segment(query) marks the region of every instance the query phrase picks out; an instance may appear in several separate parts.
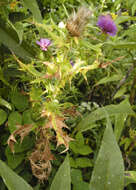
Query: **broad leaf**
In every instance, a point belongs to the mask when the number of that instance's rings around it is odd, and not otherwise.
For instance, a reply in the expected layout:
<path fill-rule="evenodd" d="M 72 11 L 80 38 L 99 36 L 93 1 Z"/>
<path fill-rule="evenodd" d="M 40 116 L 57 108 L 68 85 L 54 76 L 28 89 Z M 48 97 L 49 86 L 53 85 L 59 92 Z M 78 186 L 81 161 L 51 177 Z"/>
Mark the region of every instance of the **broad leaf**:
<path fill-rule="evenodd" d="M 15 132 L 13 131 L 17 130 L 17 125 L 21 125 L 22 123 L 22 117 L 20 113 L 16 111 L 15 112 L 11 112 L 11 113 L 8 118 L 8 127 L 10 131 L 10 133 Z"/>
<path fill-rule="evenodd" d="M 0 109 L 0 125 L 1 125 L 5 122 L 7 118 L 7 114 L 4 110 Z"/>
<path fill-rule="evenodd" d="M 23 153 L 18 154 L 14 154 L 11 152 L 9 147 L 7 147 L 5 152 L 7 159 L 8 166 L 12 169 L 14 169 L 18 166 L 20 165 L 18 164 L 22 164 L 21 163 L 25 158 L 25 154 Z"/>
<path fill-rule="evenodd" d="M 92 163 L 91 159 L 84 157 L 78 157 L 75 161 L 77 167 L 84 168 L 88 167 L 92 167 L 93 164 Z"/>
<path fill-rule="evenodd" d="M 126 100 L 117 105 L 110 105 L 100 108 L 99 108 L 91 113 L 81 120 L 82 121 L 78 124 L 77 129 L 78 130 L 81 132 L 81 131 L 85 131 L 94 127 L 94 122 L 95 122 L 104 118 L 106 118 L 105 110 L 107 113 L 108 111 L 109 116 L 113 116 L 119 114 L 125 114 L 129 115 L 130 114 L 135 115 L 135 114 L 131 108 L 131 106 L 128 101 L 129 100 Z"/>
<path fill-rule="evenodd" d="M 12 102 L 19 111 L 24 111 L 28 106 L 29 102 L 28 101 L 28 97 L 23 95 L 22 94 L 18 92 L 14 92 L 12 95 L 11 100 Z"/>
<path fill-rule="evenodd" d="M 25 180 L 19 176 L 7 166 L 4 162 L 0 160 L 0 175 L 2 178 L 4 182 L 9 190 L 33 190 L 31 186 L 28 184 L 27 184 Z"/>
<path fill-rule="evenodd" d="M 99 153 L 98 154 L 97 160 L 96 160 L 92 176 L 90 184 L 90 190 L 123 190 L 124 184 L 124 168 L 122 156 L 113 133 L 112 127 L 110 122 L 108 118 L 108 120 L 107 127 L 106 127 L 103 138 Z"/>
<path fill-rule="evenodd" d="M 125 121 L 127 116 L 126 114 L 119 114 L 115 116 L 115 121 L 114 132 L 117 142 L 118 142 L 121 136 L 121 134 L 123 130 L 125 125 Z"/>
<path fill-rule="evenodd" d="M 51 185 L 51 186 L 50 190 L 71 190 L 71 183 L 70 170 L 69 159 L 68 155 L 67 155 L 64 161 L 57 172 L 55 176 Z"/>
<path fill-rule="evenodd" d="M 73 190 L 89 190 L 89 184 L 88 183 L 83 181 L 82 177 L 82 173 L 81 170 L 76 169 L 72 169 L 71 172 L 71 178 L 73 186 Z"/>

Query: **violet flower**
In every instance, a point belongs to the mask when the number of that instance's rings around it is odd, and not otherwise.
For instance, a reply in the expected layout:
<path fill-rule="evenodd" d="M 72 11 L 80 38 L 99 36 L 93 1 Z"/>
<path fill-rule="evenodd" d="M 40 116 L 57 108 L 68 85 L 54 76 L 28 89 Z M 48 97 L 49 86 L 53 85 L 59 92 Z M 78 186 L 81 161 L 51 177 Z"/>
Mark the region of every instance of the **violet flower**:
<path fill-rule="evenodd" d="M 51 42 L 50 40 L 45 38 L 41 38 L 40 41 L 36 41 L 36 42 L 40 47 L 43 51 L 47 51 L 48 46 L 50 46 Z"/>
<path fill-rule="evenodd" d="M 112 21 L 112 17 L 108 14 L 109 15 L 101 15 L 98 20 L 97 25 L 103 32 L 108 34 L 112 36 L 115 36 L 117 31 L 117 28 L 113 20 Z"/>
<path fill-rule="evenodd" d="M 73 60 L 70 60 L 70 64 L 72 65 L 73 68 L 74 64 L 75 64 Z"/>

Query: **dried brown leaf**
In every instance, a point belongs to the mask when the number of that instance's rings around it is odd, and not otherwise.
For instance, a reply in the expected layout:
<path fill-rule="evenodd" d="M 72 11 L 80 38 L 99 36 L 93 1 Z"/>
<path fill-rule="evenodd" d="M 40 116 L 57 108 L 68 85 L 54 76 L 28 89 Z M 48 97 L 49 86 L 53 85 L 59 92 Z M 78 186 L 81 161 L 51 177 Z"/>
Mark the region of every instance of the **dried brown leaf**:
<path fill-rule="evenodd" d="M 56 134 L 57 146 L 64 144 L 63 145 L 67 148 L 62 152 L 66 152 L 69 148 L 69 142 L 72 140 L 74 140 L 68 136 L 63 130 L 63 128 L 67 128 L 68 130 L 68 126 L 64 123 L 64 118 L 57 116 L 55 117 L 50 117 L 50 121 L 45 125 L 46 130 L 47 128 L 51 128 L 55 130 Z"/>
<path fill-rule="evenodd" d="M 34 151 L 35 152 L 32 152 L 30 157 L 29 158 L 31 165 L 33 175 L 38 178 L 38 179 L 42 181 L 47 180 L 50 174 L 51 170 L 51 165 L 50 161 L 55 159 L 50 150 L 49 143 L 48 139 L 43 135 L 43 133 L 42 132 L 40 138 L 36 143 L 36 147 Z"/>
<path fill-rule="evenodd" d="M 10 147 L 12 152 L 14 152 L 14 145 L 16 142 L 15 136 L 18 135 L 21 137 L 21 144 L 25 136 L 27 136 L 32 129 L 33 126 L 31 125 L 26 124 L 24 125 L 17 125 L 18 129 L 13 132 L 9 137 L 7 142 L 9 146 Z"/>

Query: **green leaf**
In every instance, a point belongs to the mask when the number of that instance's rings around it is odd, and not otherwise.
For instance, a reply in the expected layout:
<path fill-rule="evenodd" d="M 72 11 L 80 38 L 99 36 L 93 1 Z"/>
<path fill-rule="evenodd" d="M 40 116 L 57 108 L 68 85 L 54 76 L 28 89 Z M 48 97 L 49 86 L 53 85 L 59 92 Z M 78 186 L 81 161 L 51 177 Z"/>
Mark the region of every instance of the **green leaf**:
<path fill-rule="evenodd" d="M 20 165 L 18 164 L 22 164 L 21 163 L 24 159 L 25 158 L 25 154 L 23 153 L 18 154 L 14 154 L 11 152 L 9 147 L 7 147 L 5 153 L 7 158 L 8 166 L 13 169 L 14 169 L 18 166 Z"/>
<path fill-rule="evenodd" d="M 123 190 L 124 184 L 124 166 L 122 156 L 113 133 L 112 127 L 110 122 L 108 118 L 108 120 L 107 125 L 105 130 L 99 153 L 97 158 L 95 164 L 91 179 L 90 184 L 90 190 Z"/>
<path fill-rule="evenodd" d="M 122 79 L 122 76 L 120 75 L 114 75 L 110 77 L 101 78 L 103 79 L 99 80 L 99 82 L 95 85 L 104 84 L 110 82 L 117 81 Z"/>
<path fill-rule="evenodd" d="M 32 119 L 31 110 L 27 110 L 23 112 L 22 120 L 24 121 L 22 121 L 23 125 L 26 124 L 34 124 L 34 121 Z"/>
<path fill-rule="evenodd" d="M 106 118 L 105 110 L 109 115 L 109 116 L 113 116 L 119 114 L 125 114 L 129 115 L 130 114 L 135 115 L 135 114 L 131 108 L 131 106 L 128 101 L 129 100 L 125 100 L 120 103 L 121 104 L 115 105 L 108 105 L 104 107 L 100 108 L 99 108 L 88 115 L 82 119 L 80 123 L 78 124 L 77 129 L 77 130 L 81 132 L 84 131 L 85 131 L 94 127 L 94 122 L 95 122 L 104 118 Z"/>
<path fill-rule="evenodd" d="M 14 25 L 11 21 L 10 23 L 10 20 L 8 20 L 9 25 L 15 30 L 18 36 L 19 42 L 21 44 L 23 37 L 23 32 L 24 28 L 22 23 L 20 22 L 16 22 Z"/>
<path fill-rule="evenodd" d="M 115 21 L 116 24 L 121 24 L 121 23 L 133 20 L 136 20 L 136 17 L 126 16 L 118 16 Z"/>
<path fill-rule="evenodd" d="M 14 147 L 15 151 L 15 153 L 21 153 L 29 150 L 33 148 L 34 146 L 35 138 L 32 136 L 25 136 L 22 142 L 23 143 L 16 143 Z"/>
<path fill-rule="evenodd" d="M 132 6 L 132 15 L 134 16 L 136 10 L 136 2 L 134 2 Z M 134 18 L 135 18 L 136 17 L 134 17 Z"/>
<path fill-rule="evenodd" d="M 24 4 L 26 7 L 27 8 L 32 12 L 34 19 L 37 23 L 42 23 L 42 18 L 41 13 L 37 4 L 37 1 L 35 0 L 30 0 L 32 1 L 28 0 L 23 0 L 24 2 Z M 41 27 L 37 26 L 38 29 L 41 35 L 41 37 L 44 33 L 43 34 L 43 29 Z"/>
<path fill-rule="evenodd" d="M 89 158 L 81 157 L 79 158 L 78 158 L 75 160 L 77 168 L 78 167 L 83 168 L 88 167 L 92 167 L 92 162 Z"/>
<path fill-rule="evenodd" d="M 75 141 L 71 141 L 70 143 L 70 147 L 74 153 L 83 155 L 87 155 L 93 152 L 89 145 L 85 145 L 84 142 L 84 138 L 82 134 L 83 133 L 78 132 L 75 137 L 77 139 Z"/>
<path fill-rule="evenodd" d="M 55 176 L 51 185 L 51 186 L 50 190 L 71 190 L 71 183 L 70 170 L 69 159 L 68 155 L 67 155 L 64 161 L 58 170 Z"/>
<path fill-rule="evenodd" d="M 79 183 L 77 182 L 84 180 L 82 178 L 82 174 L 81 170 L 77 169 L 71 169 L 71 178 L 72 184 L 74 184 Z"/>
<path fill-rule="evenodd" d="M 20 45 L 21 44 L 23 39 L 23 32 L 24 28 L 22 23 L 18 22 L 16 22 L 14 26 L 17 33 L 18 35 Z"/>
<path fill-rule="evenodd" d="M 12 110 L 12 107 L 11 106 L 7 101 L 0 97 L 0 105 L 4 106 L 10 110 Z"/>
<path fill-rule="evenodd" d="M 8 126 L 11 134 L 12 133 L 17 129 L 17 126 L 15 126 L 20 124 L 21 126 L 22 122 L 22 117 L 16 110 L 15 112 L 11 112 L 11 113 L 8 118 Z"/>
<path fill-rule="evenodd" d="M 22 94 L 18 92 L 14 92 L 12 95 L 11 100 L 12 102 L 19 111 L 24 111 L 28 106 L 28 97 L 23 95 Z"/>
<path fill-rule="evenodd" d="M 114 99 L 118 98 L 124 95 L 127 89 L 125 89 L 127 88 L 123 86 L 122 88 L 118 90 L 114 97 Z"/>
<path fill-rule="evenodd" d="M 28 44 L 25 43 L 25 42 L 20 45 L 18 41 L 18 37 L 15 32 L 11 27 L 9 28 L 5 27 L 5 25 L 3 25 L 0 21 L 0 42 L 4 44 L 6 46 L 16 54 L 21 57 L 27 60 L 31 58 L 34 58 L 34 53 Z"/>
<path fill-rule="evenodd" d="M 70 145 L 70 147 L 75 154 L 86 155 L 87 155 L 93 152 L 89 145 L 84 145 L 78 144 L 78 143 L 73 141 L 73 143 L 71 140 Z"/>
<path fill-rule="evenodd" d="M 104 46 L 109 45 L 113 47 L 111 48 L 119 49 L 126 48 L 133 49 L 134 48 L 135 50 L 136 46 L 136 42 L 115 42 L 117 43 L 111 42 L 106 42 L 103 44 Z M 106 48 L 106 47 L 105 46 L 105 48 Z"/>
<path fill-rule="evenodd" d="M 78 183 L 74 185 L 73 190 L 89 190 L 89 183 L 83 181 L 79 181 Z"/>
<path fill-rule="evenodd" d="M 71 157 L 69 157 L 70 165 L 72 168 L 77 168 L 76 161 Z"/>
<path fill-rule="evenodd" d="M 88 183 L 83 181 L 82 176 L 81 170 L 77 169 L 72 169 L 71 172 L 71 179 L 73 186 L 73 190 L 89 190 L 89 184 Z"/>
<path fill-rule="evenodd" d="M 136 171 L 125 171 L 125 186 L 126 186 L 131 183 L 136 183 Z"/>
<path fill-rule="evenodd" d="M 0 109 L 0 125 L 1 125 L 5 122 L 7 118 L 7 114 L 4 110 Z"/>
<path fill-rule="evenodd" d="M 41 101 L 41 97 L 43 92 L 42 89 L 37 87 L 36 89 L 36 87 L 32 87 L 30 93 L 30 99 L 33 101 Z"/>
<path fill-rule="evenodd" d="M 23 0 L 25 5 L 32 13 L 34 17 L 35 21 L 39 22 L 37 23 L 42 23 L 42 17 L 38 6 L 36 0 L 30 0 L 32 1 L 28 0 Z"/>
<path fill-rule="evenodd" d="M 27 184 L 25 180 L 19 176 L 7 166 L 4 162 L 0 160 L 0 175 L 2 178 L 4 182 L 9 190 L 33 190 L 31 186 L 28 184 Z"/>
<path fill-rule="evenodd" d="M 127 114 L 119 114 L 115 116 L 115 121 L 114 132 L 117 142 L 118 142 L 121 136 L 121 134 L 123 130 L 125 125 L 125 121 L 127 116 Z"/>

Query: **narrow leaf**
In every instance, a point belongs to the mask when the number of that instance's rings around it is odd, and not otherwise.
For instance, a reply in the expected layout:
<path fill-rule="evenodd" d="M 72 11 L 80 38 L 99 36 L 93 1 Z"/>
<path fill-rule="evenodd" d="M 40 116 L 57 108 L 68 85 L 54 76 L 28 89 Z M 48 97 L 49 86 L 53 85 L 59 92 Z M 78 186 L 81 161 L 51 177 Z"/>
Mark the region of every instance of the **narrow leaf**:
<path fill-rule="evenodd" d="M 131 108 L 131 106 L 128 101 L 129 100 L 126 100 L 117 105 L 108 105 L 104 107 L 100 108 L 99 108 L 88 115 L 82 119 L 80 123 L 78 124 L 77 129 L 78 130 L 81 132 L 81 131 L 85 131 L 94 127 L 94 122 L 95 122 L 104 118 L 106 118 L 105 110 L 107 113 L 108 111 L 109 116 L 113 116 L 117 114 L 125 114 L 129 115 L 130 114 L 135 115 L 135 114 Z"/>
<path fill-rule="evenodd" d="M 111 42 L 106 42 L 103 44 L 104 46 L 109 45 L 113 48 L 120 49 L 124 48 L 128 48 L 131 49 L 136 48 L 136 42 L 117 42 L 119 43 L 115 42 L 117 43 Z M 105 46 L 105 48 L 106 48 L 106 47 Z"/>
<path fill-rule="evenodd" d="M 22 0 L 24 1 L 24 5 L 32 12 L 34 19 L 34 21 L 38 23 L 42 23 L 42 18 L 41 13 L 36 0 L 30 0 L 32 1 L 28 0 Z M 43 31 L 44 30 L 39 27 L 37 27 L 39 31 L 41 36 L 44 34 Z"/>
<path fill-rule="evenodd" d="M 29 10 L 30 8 L 30 10 L 32 13 L 34 17 L 35 21 L 39 22 L 37 23 L 42 23 L 42 17 L 38 6 L 36 0 L 30 0 L 32 1 L 28 0 L 23 0 L 25 5 Z"/>
<path fill-rule="evenodd" d="M 122 76 L 120 75 L 112 75 L 114 76 L 106 77 L 103 78 L 99 81 L 98 82 L 96 85 L 103 84 L 110 82 L 117 81 L 122 79 Z"/>
<path fill-rule="evenodd" d="M 12 110 L 12 107 L 11 106 L 7 101 L 0 97 L 0 105 L 4 106 L 10 110 Z"/>
<path fill-rule="evenodd" d="M 18 41 L 18 37 L 15 32 L 11 27 L 7 28 L 2 22 L 4 21 L 0 21 L 0 42 L 4 44 L 6 46 L 16 54 L 21 57 L 28 60 L 28 59 L 33 58 L 34 58 L 34 53 L 30 47 L 24 42 L 20 45 Z"/>
<path fill-rule="evenodd" d="M 0 160 L 0 175 L 2 178 L 4 182 L 9 190 L 33 190 L 31 186 L 27 183 L 26 183 L 24 179 L 19 176 L 7 166 L 4 162 Z"/>
<path fill-rule="evenodd" d="M 71 190 L 71 184 L 70 169 L 69 159 L 68 155 L 67 155 L 64 161 L 57 172 L 51 185 L 51 186 L 50 190 Z"/>
<path fill-rule="evenodd" d="M 90 184 L 90 190 L 123 190 L 124 184 L 124 168 L 122 156 L 113 133 L 112 127 L 110 121 L 108 121 L 107 126 L 105 130 L 102 142 L 100 149 L 94 168 Z"/>

